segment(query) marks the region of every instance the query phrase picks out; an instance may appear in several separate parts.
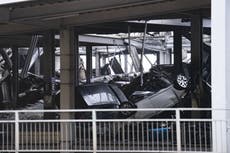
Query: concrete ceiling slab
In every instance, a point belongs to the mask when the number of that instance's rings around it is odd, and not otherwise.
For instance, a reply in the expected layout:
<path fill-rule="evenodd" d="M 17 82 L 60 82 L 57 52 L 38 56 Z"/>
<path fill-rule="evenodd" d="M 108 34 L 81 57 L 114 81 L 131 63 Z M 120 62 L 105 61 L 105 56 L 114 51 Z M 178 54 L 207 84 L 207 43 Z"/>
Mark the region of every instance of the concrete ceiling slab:
<path fill-rule="evenodd" d="M 211 6 L 211 0 L 143 0 L 77 0 L 65 0 L 41 1 L 35 0 L 27 3 L 6 5 L 0 7 L 0 12 L 4 10 L 5 16 L 6 17 L 0 18 L 0 35 L 4 35 L 17 33 L 17 34 L 21 33 L 41 31 L 49 29 L 59 29 L 73 26 L 77 26 L 101 23 L 108 22 L 120 21 L 143 18 L 171 14 L 185 15 L 188 16 L 191 14 L 185 12 L 198 11 L 205 9 L 209 9 Z"/>

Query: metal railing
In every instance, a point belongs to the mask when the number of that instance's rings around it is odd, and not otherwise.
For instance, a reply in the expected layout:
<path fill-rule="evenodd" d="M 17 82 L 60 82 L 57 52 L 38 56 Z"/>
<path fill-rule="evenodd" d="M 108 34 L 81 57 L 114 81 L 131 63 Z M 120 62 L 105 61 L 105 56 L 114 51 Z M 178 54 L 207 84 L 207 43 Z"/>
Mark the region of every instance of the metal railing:
<path fill-rule="evenodd" d="M 52 110 L 42 111 L 38 110 L 20 111 L 0 111 L 0 152 L 88 152 L 170 152 L 227 152 L 225 149 L 221 150 L 216 149 L 219 144 L 226 148 L 229 133 L 230 122 L 226 120 L 215 120 L 210 118 L 213 110 L 209 109 L 179 109 L 138 109 L 98 110 Z M 143 113 L 161 111 L 165 112 L 148 119 L 134 117 L 124 118 L 120 112 L 130 112 L 130 111 Z M 197 114 L 204 119 L 196 118 Z"/>

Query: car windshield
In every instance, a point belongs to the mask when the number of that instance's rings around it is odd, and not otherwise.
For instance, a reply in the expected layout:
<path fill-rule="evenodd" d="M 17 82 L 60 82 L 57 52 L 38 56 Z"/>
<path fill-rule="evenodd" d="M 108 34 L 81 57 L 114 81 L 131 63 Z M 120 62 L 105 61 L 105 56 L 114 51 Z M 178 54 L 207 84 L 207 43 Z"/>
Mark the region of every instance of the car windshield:
<path fill-rule="evenodd" d="M 84 100 L 87 104 L 89 106 L 96 105 L 113 104 L 119 104 L 119 100 L 110 88 L 109 86 L 103 85 L 96 85 L 92 86 L 82 86 L 80 91 L 82 96 Z"/>

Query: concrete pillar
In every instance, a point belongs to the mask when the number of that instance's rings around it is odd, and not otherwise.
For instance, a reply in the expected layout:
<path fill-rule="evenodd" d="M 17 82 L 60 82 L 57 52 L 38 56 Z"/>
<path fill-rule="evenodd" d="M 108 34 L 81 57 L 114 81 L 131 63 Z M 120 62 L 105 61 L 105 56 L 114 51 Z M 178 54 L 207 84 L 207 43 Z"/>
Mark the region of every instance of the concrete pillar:
<path fill-rule="evenodd" d="M 225 111 L 223 110 L 230 107 L 230 50 L 230 28 L 229 30 L 230 24 L 230 0 L 224 0 L 219 1 L 215 0 L 212 0 L 212 35 L 211 33 L 212 39 L 212 49 L 211 54 L 212 60 L 211 58 L 212 64 L 212 109 L 224 109 L 220 111 L 217 110 L 213 111 L 212 118 L 215 120 L 225 120 L 230 119 L 230 114 L 229 110 Z M 229 142 L 230 135 L 225 124 L 220 125 L 218 121 L 217 124 L 213 124 L 213 138 L 214 152 L 230 152 L 230 148 L 227 149 L 227 143 L 229 147 L 230 147 Z"/>
<path fill-rule="evenodd" d="M 75 96 L 76 76 L 76 56 L 75 51 L 77 47 L 76 44 L 76 37 L 74 34 L 74 30 L 72 29 L 64 29 L 60 31 L 60 52 L 61 52 L 60 56 L 61 62 L 61 72 L 60 76 L 61 80 L 61 86 L 60 84 L 61 89 L 60 106 L 61 109 L 74 109 L 75 107 Z"/>
<path fill-rule="evenodd" d="M 197 99 L 192 103 L 193 107 L 201 107 L 201 103 L 202 103 L 201 99 L 203 90 L 202 87 L 201 70 L 202 72 L 202 53 L 203 47 L 202 49 L 203 39 L 203 25 L 202 18 L 200 14 L 193 14 L 191 20 L 191 63 L 192 81 L 192 88 L 195 89 L 197 97 Z"/>
<path fill-rule="evenodd" d="M 74 109 L 75 107 L 75 98 L 76 78 L 76 69 L 78 69 L 78 67 L 76 67 L 77 63 L 80 60 L 76 60 L 76 50 L 78 50 L 78 44 L 77 46 L 78 39 L 75 38 L 79 37 L 75 35 L 75 31 L 71 28 L 72 29 L 62 29 L 60 32 L 60 51 L 61 71 L 60 76 L 61 82 L 60 86 L 61 90 L 60 97 L 60 109 Z M 62 123 L 61 126 L 60 132 L 62 140 L 61 141 L 61 146 L 65 147 L 60 149 L 69 148 L 70 148 L 71 143 L 71 134 L 74 134 L 69 128 L 71 125 L 66 126 L 66 123 Z M 72 113 L 62 113 L 61 115 L 61 119 L 70 119 L 74 118 L 74 114 Z"/>
<path fill-rule="evenodd" d="M 44 90 L 45 91 L 44 102 L 44 109 L 53 109 L 54 107 L 55 93 L 55 89 L 53 88 L 55 73 L 55 56 L 54 33 L 53 31 L 48 31 L 43 35 L 44 39 L 44 43 L 43 54 L 41 57 L 41 74 L 43 75 L 46 82 Z"/>
<path fill-rule="evenodd" d="M 174 58 L 174 65 L 176 72 L 177 73 L 181 72 L 182 68 L 182 35 L 180 31 L 176 30 L 174 31 L 173 42 Z"/>
<path fill-rule="evenodd" d="M 86 67 L 86 73 L 87 83 L 90 83 L 91 77 L 92 79 L 92 46 L 86 46 L 86 65 L 87 69 Z"/>
<path fill-rule="evenodd" d="M 12 83 L 13 81 L 12 88 L 12 92 L 11 97 L 12 95 L 12 101 L 14 109 L 15 109 L 17 101 L 18 101 L 18 80 L 19 76 L 18 71 L 18 57 L 19 59 L 18 52 L 18 48 L 16 47 L 12 47 L 12 54 L 13 52 L 12 59 L 12 71 L 13 75 L 12 80 L 13 78 Z"/>
<path fill-rule="evenodd" d="M 230 28 L 229 30 L 230 24 L 230 9 L 229 11 L 230 5 L 230 1 L 228 0 L 226 0 L 226 4 L 225 7 L 227 8 L 226 11 L 226 38 L 225 36 L 226 40 L 226 50 L 225 48 L 226 54 L 226 78 L 229 78 L 226 81 L 226 91 L 227 89 L 226 93 L 230 93 L 230 79 L 229 81 L 230 75 L 230 51 L 229 53 L 230 49 Z M 230 108 L 230 94 L 227 94 L 227 101 L 226 101 L 227 103 L 226 108 Z M 227 113 L 227 118 L 230 119 L 230 112 Z M 230 151 L 230 148 L 229 149 L 228 151 Z M 230 145 L 228 146 L 230 147 Z"/>
<path fill-rule="evenodd" d="M 96 72 L 96 77 L 99 76 L 100 76 L 100 53 L 96 51 L 95 54 L 95 58 Z"/>

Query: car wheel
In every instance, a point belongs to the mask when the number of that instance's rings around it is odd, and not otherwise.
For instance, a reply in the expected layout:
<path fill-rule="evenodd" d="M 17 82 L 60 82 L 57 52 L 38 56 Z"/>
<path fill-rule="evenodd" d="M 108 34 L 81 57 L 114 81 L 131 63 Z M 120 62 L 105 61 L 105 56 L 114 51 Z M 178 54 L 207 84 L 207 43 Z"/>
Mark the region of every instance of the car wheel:
<path fill-rule="evenodd" d="M 176 83 L 176 88 L 181 89 L 187 89 L 189 84 L 189 80 L 185 75 L 181 74 L 179 74 L 178 76 L 177 74 Z"/>

